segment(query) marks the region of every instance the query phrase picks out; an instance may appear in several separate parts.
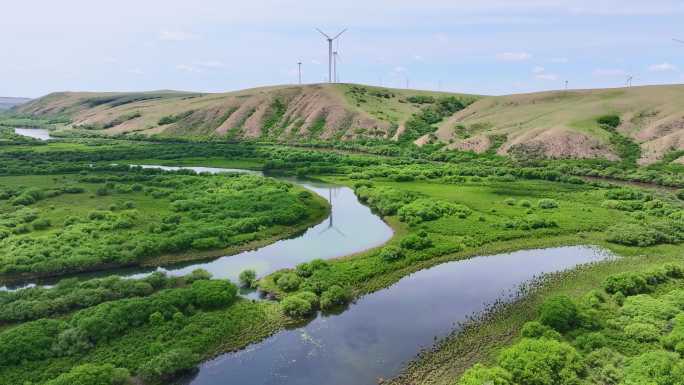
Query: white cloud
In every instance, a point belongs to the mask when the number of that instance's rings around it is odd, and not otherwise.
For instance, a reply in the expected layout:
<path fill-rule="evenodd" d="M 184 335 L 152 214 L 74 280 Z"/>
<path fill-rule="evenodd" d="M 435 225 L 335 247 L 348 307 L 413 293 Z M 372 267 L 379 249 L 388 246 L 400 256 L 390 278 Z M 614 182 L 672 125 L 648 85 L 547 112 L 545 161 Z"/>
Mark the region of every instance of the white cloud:
<path fill-rule="evenodd" d="M 558 75 L 549 73 L 540 73 L 535 76 L 535 78 L 539 80 L 554 81 L 558 80 Z"/>
<path fill-rule="evenodd" d="M 405 67 L 400 66 L 396 66 L 395 68 L 394 66 L 393 72 L 398 73 L 403 73 L 407 71 Z"/>
<path fill-rule="evenodd" d="M 183 31 L 177 30 L 161 30 L 158 35 L 158 39 L 164 41 L 186 41 L 194 39 L 198 37 L 194 34 Z"/>
<path fill-rule="evenodd" d="M 655 64 L 648 67 L 648 70 L 652 72 L 659 72 L 676 71 L 677 67 L 669 62 L 665 62 L 660 64 Z"/>
<path fill-rule="evenodd" d="M 419 55 L 415 55 L 413 58 L 415 61 L 424 62 L 425 60 L 423 56 Z"/>
<path fill-rule="evenodd" d="M 614 68 L 612 69 L 598 68 L 593 71 L 593 75 L 599 77 L 611 77 L 626 76 L 627 74 L 626 70 Z"/>
<path fill-rule="evenodd" d="M 196 65 L 207 68 L 213 68 L 211 69 L 222 68 L 226 66 L 223 62 L 216 60 L 208 60 L 204 61 L 200 61 L 196 62 Z"/>
<path fill-rule="evenodd" d="M 496 55 L 496 59 L 502 61 L 524 61 L 529 60 L 532 56 L 532 55 L 526 52 L 503 52 L 505 53 L 500 53 Z"/>
<path fill-rule="evenodd" d="M 313 59 L 315 60 L 311 60 L 311 64 L 316 65 L 320 65 L 321 63 L 320 61 Z"/>
<path fill-rule="evenodd" d="M 176 69 L 183 72 L 194 73 L 202 72 L 201 71 L 201 70 L 191 65 L 183 64 L 178 64 L 177 66 L 176 64 Z"/>
<path fill-rule="evenodd" d="M 144 74 L 144 72 L 139 68 L 132 68 L 125 71 L 131 74 L 140 75 Z"/>
<path fill-rule="evenodd" d="M 540 74 L 545 72 L 545 68 L 541 66 L 535 66 L 532 70 L 533 73 L 536 74 Z"/>
<path fill-rule="evenodd" d="M 558 63 L 562 64 L 570 62 L 569 61 L 569 59 L 564 57 L 555 57 L 557 58 L 552 58 L 550 61 L 554 63 Z"/>

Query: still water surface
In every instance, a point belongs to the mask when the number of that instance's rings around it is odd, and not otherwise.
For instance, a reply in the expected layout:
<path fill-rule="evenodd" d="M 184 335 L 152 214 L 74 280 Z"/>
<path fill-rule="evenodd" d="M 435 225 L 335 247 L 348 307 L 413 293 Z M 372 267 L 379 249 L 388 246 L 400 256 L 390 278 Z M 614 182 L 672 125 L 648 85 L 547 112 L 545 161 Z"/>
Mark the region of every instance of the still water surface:
<path fill-rule="evenodd" d="M 319 315 L 306 326 L 281 332 L 241 351 L 220 356 L 201 365 L 198 373 L 177 383 L 184 385 L 205 385 L 228 384 L 253 385 L 376 385 L 379 378 L 391 378 L 422 349 L 430 347 L 437 339 L 445 337 L 469 316 L 483 311 L 494 301 L 511 298 L 524 283 L 544 274 L 566 270 L 582 264 L 600 261 L 612 256 L 606 252 L 594 247 L 577 246 L 524 251 L 474 258 L 468 260 L 446 263 L 405 277 L 389 288 L 364 296 L 342 313 L 335 315 Z"/>
<path fill-rule="evenodd" d="M 50 135 L 48 130 L 44 129 L 30 128 L 15 128 L 15 132 L 16 134 L 41 140 L 45 140 L 52 139 Z"/>

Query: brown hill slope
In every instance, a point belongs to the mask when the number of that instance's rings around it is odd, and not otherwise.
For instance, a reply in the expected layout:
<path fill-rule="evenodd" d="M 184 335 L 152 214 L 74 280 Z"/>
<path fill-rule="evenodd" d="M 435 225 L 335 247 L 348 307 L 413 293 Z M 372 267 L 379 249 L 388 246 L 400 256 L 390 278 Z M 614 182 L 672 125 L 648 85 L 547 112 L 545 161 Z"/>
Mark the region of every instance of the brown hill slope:
<path fill-rule="evenodd" d="M 421 107 L 404 101 L 407 96 L 420 95 L 447 95 L 433 92 L 400 90 L 354 85 L 337 84 L 333 85 L 320 85 L 268 87 L 221 94 L 206 94 L 166 91 L 139 93 L 55 93 L 22 106 L 17 112 L 39 116 L 52 116 L 59 115 L 69 117 L 72 122 L 66 129 L 77 128 L 95 130 L 104 134 L 114 134 L 131 132 L 177 136 L 219 136 L 239 139 L 258 138 L 270 138 L 278 140 L 329 139 L 347 140 L 359 137 L 366 137 L 390 139 L 396 135 L 402 124 Z"/>
<path fill-rule="evenodd" d="M 684 85 L 669 85 L 597 90 L 559 91 L 483 98 L 442 123 L 435 134 L 439 140 L 449 143 L 450 148 L 468 149 L 480 152 L 495 148 L 499 154 L 507 154 L 513 149 L 527 148 L 532 151 L 540 151 L 549 157 L 603 157 L 614 159 L 619 156 L 611 142 L 611 133 L 602 128 L 596 121 L 597 116 L 612 114 L 620 116 L 622 122 L 616 130 L 619 134 L 639 144 L 642 152 L 640 163 L 652 163 L 672 150 L 684 150 Z"/>

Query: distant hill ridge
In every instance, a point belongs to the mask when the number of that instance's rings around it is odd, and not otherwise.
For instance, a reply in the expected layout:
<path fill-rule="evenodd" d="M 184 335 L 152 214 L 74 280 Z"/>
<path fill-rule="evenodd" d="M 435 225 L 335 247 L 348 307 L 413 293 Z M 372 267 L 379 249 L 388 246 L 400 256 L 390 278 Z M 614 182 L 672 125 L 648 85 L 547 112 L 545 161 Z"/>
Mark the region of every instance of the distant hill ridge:
<path fill-rule="evenodd" d="M 17 112 L 39 116 L 66 116 L 73 122 L 65 129 L 86 129 L 108 134 L 131 133 L 171 136 L 214 136 L 235 139 L 266 139 L 287 142 L 303 141 L 313 139 L 346 141 L 361 138 L 385 140 L 415 140 L 416 144 L 443 143 L 449 148 L 480 152 L 493 151 L 503 155 L 520 154 L 553 157 L 617 159 L 626 156 L 624 148 L 637 149 L 639 162 L 651 163 L 674 151 L 684 150 L 684 85 L 653 86 L 612 89 L 557 91 L 494 97 L 403 89 L 394 89 L 352 84 L 314 84 L 316 85 L 266 87 L 227 93 L 213 94 L 170 91 L 135 93 L 95 93 L 65 92 L 51 94 L 18 107 Z M 596 121 L 602 115 L 617 115 L 621 120 L 618 127 L 607 129 Z"/>
<path fill-rule="evenodd" d="M 32 99 L 28 98 L 14 97 L 0 97 L 0 110 L 7 110 L 14 107 L 28 102 Z"/>

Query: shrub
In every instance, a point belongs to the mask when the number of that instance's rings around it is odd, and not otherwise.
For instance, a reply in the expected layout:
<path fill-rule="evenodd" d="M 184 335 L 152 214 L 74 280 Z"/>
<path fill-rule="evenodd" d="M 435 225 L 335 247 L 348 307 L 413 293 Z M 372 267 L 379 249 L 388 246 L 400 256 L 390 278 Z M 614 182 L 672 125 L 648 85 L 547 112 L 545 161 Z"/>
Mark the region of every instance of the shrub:
<path fill-rule="evenodd" d="M 329 309 L 346 304 L 350 300 L 350 295 L 348 291 L 337 285 L 333 285 L 321 295 L 320 301 L 320 305 L 322 309 Z"/>
<path fill-rule="evenodd" d="M 212 274 L 206 270 L 204 269 L 195 269 L 189 274 L 185 276 L 185 281 L 190 284 L 196 281 L 203 280 L 209 280 L 212 278 Z"/>
<path fill-rule="evenodd" d="M 583 334 L 579 336 L 575 339 L 575 343 L 577 347 L 584 351 L 593 351 L 605 347 L 608 343 L 608 339 L 600 332 L 589 333 Z"/>
<path fill-rule="evenodd" d="M 609 228 L 607 231 L 607 241 L 614 243 L 630 246 L 636 246 L 643 247 L 650 246 L 661 243 L 665 240 L 663 234 L 653 228 L 648 228 L 635 224 L 619 224 Z"/>
<path fill-rule="evenodd" d="M 538 207 L 542 209 L 549 209 L 558 208 L 559 206 L 558 202 L 556 200 L 552 199 L 542 199 L 538 201 Z"/>
<path fill-rule="evenodd" d="M 380 251 L 379 255 L 382 260 L 389 262 L 401 259 L 403 257 L 403 253 L 401 249 L 399 247 L 393 246 L 386 246 Z"/>
<path fill-rule="evenodd" d="M 528 200 L 521 200 L 519 204 L 520 204 L 521 207 L 530 208 L 532 205 L 530 201 Z"/>
<path fill-rule="evenodd" d="M 678 199 L 683 200 L 684 200 L 684 189 L 681 189 L 677 191 L 676 195 Z"/>
<path fill-rule="evenodd" d="M 679 358 L 678 354 L 662 351 L 651 351 L 628 360 L 624 372 L 624 384 L 632 385 L 649 384 L 656 384 L 671 385 L 684 383 L 684 366 Z"/>
<path fill-rule="evenodd" d="M 641 342 L 650 342 L 655 341 L 659 339 L 660 333 L 657 327 L 651 324 L 636 322 L 626 326 L 624 329 L 625 334 L 630 338 L 636 341 Z"/>
<path fill-rule="evenodd" d="M 199 356 L 188 349 L 176 349 L 160 354 L 142 365 L 139 370 L 140 376 L 146 381 L 153 382 L 168 379 L 180 373 L 193 369 L 199 360 Z"/>
<path fill-rule="evenodd" d="M 626 296 L 634 295 L 644 293 L 648 291 L 649 287 L 646 280 L 642 274 L 633 272 L 625 272 L 623 273 L 614 274 L 607 277 L 603 284 L 605 291 L 611 294 L 620 293 Z"/>
<path fill-rule="evenodd" d="M 310 302 L 305 299 L 301 297 L 296 295 L 292 295 L 285 298 L 281 301 L 281 305 L 286 315 L 293 317 L 303 317 L 310 314 L 313 310 Z"/>
<path fill-rule="evenodd" d="M 549 332 L 554 330 L 549 327 L 537 321 L 529 321 L 531 322 L 526 322 L 523 326 L 521 330 L 521 336 L 528 338 L 540 338 L 544 336 Z"/>
<path fill-rule="evenodd" d="M 458 385 L 513 385 L 512 375 L 503 368 L 499 367 L 488 368 L 480 364 L 475 364 L 474 366 L 467 370 L 459 380 Z"/>
<path fill-rule="evenodd" d="M 401 221 L 414 225 L 426 221 L 435 220 L 445 216 L 458 214 L 459 217 L 464 218 L 470 215 L 472 212 L 468 207 L 461 205 L 438 201 L 431 199 L 418 199 L 401 207 L 397 212 Z"/>
<path fill-rule="evenodd" d="M 130 375 L 126 369 L 120 368 L 116 368 L 112 365 L 108 364 L 101 365 L 93 364 L 86 364 L 74 367 L 68 372 L 61 374 L 56 378 L 45 383 L 45 385 L 121 385 L 126 384 Z"/>
<path fill-rule="evenodd" d="M 499 357 L 498 362 L 501 367 L 511 374 L 513 383 L 528 385 L 576 385 L 579 381 L 579 373 L 583 370 L 579 355 L 574 348 L 566 343 L 548 339 L 523 339 L 523 340 L 502 352 Z"/>
<path fill-rule="evenodd" d="M 329 267 L 329 263 L 327 261 L 320 259 L 315 259 L 307 263 L 299 264 L 296 268 L 296 272 L 298 276 L 305 277 L 310 277 L 315 271 L 327 268 Z"/>
<path fill-rule="evenodd" d="M 288 272 L 281 275 L 276 281 L 277 286 L 281 289 L 285 291 L 292 291 L 297 290 L 301 282 L 301 280 L 296 274 L 291 272 Z"/>
<path fill-rule="evenodd" d="M 194 302 L 199 306 L 203 308 L 210 309 L 224 307 L 232 303 L 235 299 L 237 295 L 237 287 L 229 281 L 223 280 L 200 280 L 192 283 L 191 287 L 194 298 Z"/>
<path fill-rule="evenodd" d="M 42 230 L 46 229 L 51 226 L 51 223 L 49 219 L 45 218 L 41 218 L 32 222 L 32 227 L 33 225 L 34 230 Z"/>
<path fill-rule="evenodd" d="M 570 330 L 577 326 L 579 321 L 578 310 L 574 302 L 569 297 L 563 296 L 558 296 L 547 299 L 541 306 L 539 319 L 541 323 L 561 332 Z"/>
<path fill-rule="evenodd" d="M 412 250 L 421 250 L 426 249 L 432 246 L 432 241 L 428 237 L 426 232 L 423 231 L 418 234 L 411 234 L 401 240 L 400 244 L 402 248 Z"/>
<path fill-rule="evenodd" d="M 504 202 L 505 204 L 511 206 L 515 206 L 516 202 L 517 201 L 513 198 L 508 198 L 504 200 Z"/>
<path fill-rule="evenodd" d="M 613 129 L 617 128 L 621 123 L 621 118 L 617 115 L 604 115 L 596 119 L 597 123 L 604 128 Z"/>
<path fill-rule="evenodd" d="M 239 281 L 241 286 L 247 288 L 254 288 L 256 283 L 256 277 L 257 275 L 255 270 L 251 269 L 246 269 L 241 272 L 239 276 Z"/>

